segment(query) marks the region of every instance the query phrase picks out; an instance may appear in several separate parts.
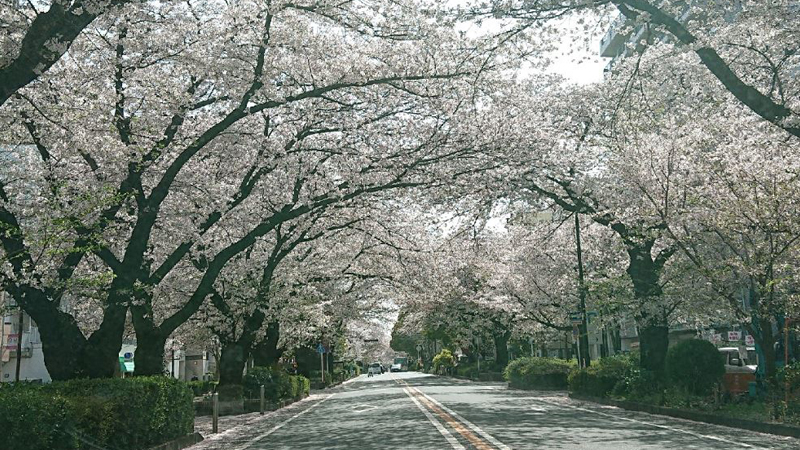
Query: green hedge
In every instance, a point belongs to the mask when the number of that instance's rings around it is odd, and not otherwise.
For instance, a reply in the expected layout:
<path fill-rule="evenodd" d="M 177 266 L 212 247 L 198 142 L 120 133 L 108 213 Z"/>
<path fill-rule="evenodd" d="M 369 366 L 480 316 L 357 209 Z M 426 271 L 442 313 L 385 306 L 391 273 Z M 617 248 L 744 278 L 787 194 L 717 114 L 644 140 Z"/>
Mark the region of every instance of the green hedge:
<path fill-rule="evenodd" d="M 543 357 L 527 357 L 513 360 L 509 363 L 504 372 L 504 377 L 509 383 L 511 387 L 522 389 L 566 389 L 568 385 L 567 378 L 570 372 L 576 365 L 574 361 Z"/>
<path fill-rule="evenodd" d="M 77 380 L 44 385 L 21 385 L 0 388 L 0 427 L 3 431 L 4 449 L 48 450 L 106 448 L 145 449 L 191 433 L 194 426 L 193 396 L 191 390 L 182 382 L 164 377 L 139 377 L 128 379 Z"/>
<path fill-rule="evenodd" d="M 570 391 L 586 395 L 605 397 L 614 391 L 618 393 L 628 390 L 629 379 L 634 375 L 638 365 L 636 356 L 624 355 L 617 355 L 599 359 L 586 369 L 575 369 L 569 374 L 568 381 Z"/>
<path fill-rule="evenodd" d="M 248 370 L 243 381 L 244 395 L 249 398 L 260 398 L 260 385 L 265 385 L 265 398 L 269 401 L 277 403 L 282 400 L 299 399 L 307 395 L 310 390 L 310 383 L 309 379 L 301 375 L 290 375 L 285 370 L 278 366 L 270 367 L 260 367 L 256 366 Z"/>
<path fill-rule="evenodd" d="M 0 432 L 4 450 L 59 450 L 66 449 L 70 450 L 79 448 L 79 442 L 74 434 L 75 422 L 66 399 L 60 395 L 42 391 L 39 387 L 22 384 L 0 383 Z"/>

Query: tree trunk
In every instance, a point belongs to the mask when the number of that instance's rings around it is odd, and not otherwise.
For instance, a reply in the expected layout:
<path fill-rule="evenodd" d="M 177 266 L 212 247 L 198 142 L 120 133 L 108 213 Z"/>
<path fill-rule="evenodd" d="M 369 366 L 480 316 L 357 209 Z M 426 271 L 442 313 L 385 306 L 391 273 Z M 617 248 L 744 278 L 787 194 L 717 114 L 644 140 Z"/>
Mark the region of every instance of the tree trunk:
<path fill-rule="evenodd" d="M 776 360 L 777 358 L 775 344 L 778 338 L 773 332 L 771 320 L 761 319 L 757 321 L 759 329 L 756 338 L 761 351 L 761 355 L 763 358 L 764 375 L 766 379 L 771 379 L 776 374 L 777 370 Z"/>
<path fill-rule="evenodd" d="M 122 341 L 122 337 L 126 315 L 126 308 L 112 305 L 105 308 L 100 326 L 88 339 L 84 336 L 73 316 L 58 309 L 55 303 L 45 298 L 43 293 L 33 289 L 20 289 L 8 288 L 9 292 L 37 324 L 42 342 L 42 350 L 46 369 L 52 380 L 61 381 L 85 377 L 96 378 L 113 377 Z"/>
<path fill-rule="evenodd" d="M 493 336 L 494 340 L 496 354 L 496 358 L 495 362 L 497 367 L 502 369 L 508 364 L 509 360 L 508 349 L 507 344 L 512 332 L 507 331 L 503 333 Z"/>
<path fill-rule="evenodd" d="M 666 356 L 669 342 L 668 337 L 669 328 L 666 323 L 660 324 L 656 322 L 650 322 L 646 325 L 639 327 L 640 355 L 640 362 L 643 369 L 649 370 L 658 374 L 663 374 L 664 370 Z"/>
<path fill-rule="evenodd" d="M 164 375 L 165 371 L 164 363 L 166 342 L 168 335 L 164 333 L 153 323 L 151 313 L 147 310 L 145 306 L 134 306 L 130 308 L 136 336 L 136 348 L 134 356 L 134 361 L 135 365 L 134 372 L 134 376 L 143 376 Z"/>
<path fill-rule="evenodd" d="M 277 363 L 283 352 L 283 350 L 278 347 L 279 336 L 279 325 L 276 321 L 268 325 L 265 336 L 262 341 L 257 344 L 253 350 L 253 356 L 255 365 L 265 367 L 273 365 Z"/>
<path fill-rule="evenodd" d="M 140 328 L 136 328 L 136 341 L 137 346 L 135 351 L 134 358 L 135 365 L 134 372 L 134 376 L 142 376 L 165 375 L 165 370 L 164 364 L 165 356 L 166 337 L 162 336 L 157 330 L 147 333 L 141 332 Z"/>
<path fill-rule="evenodd" d="M 32 314 L 31 310 L 27 310 L 28 314 L 35 320 L 39 328 L 45 365 L 49 375 L 54 381 L 61 381 L 88 376 L 84 369 L 81 355 L 86 344 L 86 339 L 75 322 L 73 317 L 60 311 L 50 314 Z"/>
<path fill-rule="evenodd" d="M 657 264 L 653 259 L 651 253 L 654 243 L 653 239 L 638 243 L 627 240 L 626 249 L 629 256 L 629 266 L 626 270 L 633 284 L 634 296 L 641 310 L 638 320 L 639 330 L 640 360 L 642 368 L 653 371 L 659 375 L 663 374 L 666 355 L 669 342 L 668 336 L 669 330 L 666 311 L 660 303 L 663 294 L 660 283 L 660 273 L 664 263 Z"/>
<path fill-rule="evenodd" d="M 127 307 L 116 304 L 110 304 L 104 310 L 103 321 L 98 329 L 90 336 L 82 353 L 82 358 L 86 374 L 91 378 L 109 378 L 114 376 L 116 368 L 119 363 L 119 353 L 121 349 L 127 313 Z"/>
<path fill-rule="evenodd" d="M 249 355 L 249 346 L 245 346 L 241 340 L 223 342 L 220 360 L 218 365 L 219 373 L 219 386 L 236 385 L 241 385 L 243 380 L 243 376 L 245 365 Z"/>

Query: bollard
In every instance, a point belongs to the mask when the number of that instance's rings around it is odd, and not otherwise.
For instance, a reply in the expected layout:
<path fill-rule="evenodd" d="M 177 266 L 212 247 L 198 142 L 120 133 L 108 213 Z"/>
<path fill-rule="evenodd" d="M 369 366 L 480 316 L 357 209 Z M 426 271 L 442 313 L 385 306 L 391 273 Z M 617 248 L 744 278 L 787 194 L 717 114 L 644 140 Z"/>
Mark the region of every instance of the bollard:
<path fill-rule="evenodd" d="M 213 393 L 212 398 L 212 433 L 218 433 L 218 424 L 219 410 L 218 393 Z"/>
<path fill-rule="evenodd" d="M 264 385 L 260 385 L 260 414 L 263 415 L 265 411 L 265 389 Z"/>

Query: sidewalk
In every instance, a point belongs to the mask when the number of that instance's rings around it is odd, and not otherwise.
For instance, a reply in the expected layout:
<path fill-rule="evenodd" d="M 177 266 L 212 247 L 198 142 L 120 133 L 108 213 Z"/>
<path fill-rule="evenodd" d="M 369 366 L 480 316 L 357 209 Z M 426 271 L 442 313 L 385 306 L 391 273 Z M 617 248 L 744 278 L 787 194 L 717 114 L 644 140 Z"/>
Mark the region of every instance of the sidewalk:
<path fill-rule="evenodd" d="M 219 430 L 218 434 L 212 434 L 212 416 L 200 416 L 195 419 L 195 431 L 200 433 L 204 437 L 204 441 L 188 448 L 192 450 L 232 450 L 243 447 L 261 433 L 285 420 L 295 414 L 325 398 L 325 395 L 311 394 L 310 396 L 277 410 L 266 412 L 263 416 L 256 412 L 230 416 L 223 416 L 219 418 Z"/>

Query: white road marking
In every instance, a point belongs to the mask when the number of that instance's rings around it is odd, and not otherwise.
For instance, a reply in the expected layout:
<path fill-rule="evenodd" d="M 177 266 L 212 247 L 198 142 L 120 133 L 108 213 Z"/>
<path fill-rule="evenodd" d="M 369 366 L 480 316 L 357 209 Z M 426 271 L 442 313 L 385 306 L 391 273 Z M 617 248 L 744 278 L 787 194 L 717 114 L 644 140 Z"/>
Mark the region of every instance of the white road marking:
<path fill-rule="evenodd" d="M 262 434 L 250 440 L 241 450 L 245 450 L 249 448 L 259 441 L 275 432 L 296 418 L 308 412 L 323 403 L 327 400 L 334 396 L 336 394 L 331 394 L 320 401 L 300 412 L 291 417 Z"/>
<path fill-rule="evenodd" d="M 376 409 L 378 409 L 378 406 L 372 405 L 363 404 L 359 404 L 357 405 L 351 406 L 350 409 L 354 410 L 355 413 L 361 413 Z"/>
<path fill-rule="evenodd" d="M 706 435 L 683 429 L 639 420 L 630 418 L 623 417 L 577 406 L 555 403 L 539 399 L 535 399 L 537 401 L 549 404 L 553 406 L 560 406 L 608 417 L 615 419 L 627 421 L 664 429 L 671 431 L 678 432 L 706 439 L 719 441 L 738 446 L 748 448 L 764 448 L 762 447 L 757 447 L 744 443 L 730 440 L 710 435 Z"/>
<path fill-rule="evenodd" d="M 409 389 L 404 387 L 403 390 L 434 426 L 450 444 L 453 449 L 462 450 L 466 450 L 452 435 L 446 428 L 438 422 L 428 410 L 428 409 L 421 405 Z"/>
<path fill-rule="evenodd" d="M 422 395 L 434 404 L 467 426 L 495 446 L 502 450 L 511 450 L 511 447 L 504 444 L 480 428 L 464 418 L 454 411 L 445 406 L 430 396 L 415 387 L 411 388 Z"/>

